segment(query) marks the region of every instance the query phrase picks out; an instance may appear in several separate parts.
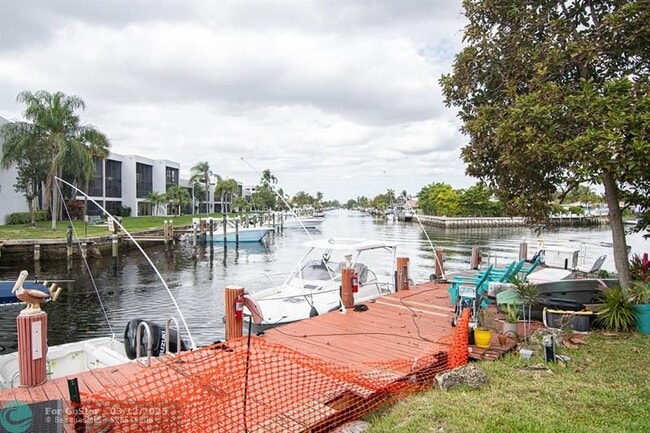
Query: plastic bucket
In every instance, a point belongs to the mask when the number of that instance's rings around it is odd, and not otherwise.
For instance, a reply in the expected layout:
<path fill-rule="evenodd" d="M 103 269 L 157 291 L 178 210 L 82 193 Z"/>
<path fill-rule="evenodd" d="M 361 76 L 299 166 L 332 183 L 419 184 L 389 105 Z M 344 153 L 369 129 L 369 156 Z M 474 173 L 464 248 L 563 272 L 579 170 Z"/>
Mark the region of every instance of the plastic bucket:
<path fill-rule="evenodd" d="M 474 333 L 475 345 L 480 348 L 489 348 L 490 346 L 492 334 L 492 330 L 479 327 L 474 329 Z"/>
<path fill-rule="evenodd" d="M 646 335 L 650 335 L 650 304 L 640 304 L 635 306 L 635 310 L 637 322 L 637 326 L 640 332 Z"/>

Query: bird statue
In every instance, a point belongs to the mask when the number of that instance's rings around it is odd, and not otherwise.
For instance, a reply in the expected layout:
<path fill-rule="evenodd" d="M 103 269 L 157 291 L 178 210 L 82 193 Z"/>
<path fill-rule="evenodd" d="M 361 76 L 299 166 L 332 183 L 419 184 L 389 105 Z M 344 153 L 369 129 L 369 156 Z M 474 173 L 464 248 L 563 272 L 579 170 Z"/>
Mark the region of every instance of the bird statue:
<path fill-rule="evenodd" d="M 34 315 L 41 313 L 40 305 L 45 302 L 58 296 L 59 291 L 53 283 L 48 289 L 50 292 L 49 294 L 35 289 L 26 289 L 22 286 L 28 275 L 28 271 L 22 270 L 19 275 L 12 290 L 17 299 L 27 304 L 26 308 L 22 310 L 20 314 L 21 316 Z"/>

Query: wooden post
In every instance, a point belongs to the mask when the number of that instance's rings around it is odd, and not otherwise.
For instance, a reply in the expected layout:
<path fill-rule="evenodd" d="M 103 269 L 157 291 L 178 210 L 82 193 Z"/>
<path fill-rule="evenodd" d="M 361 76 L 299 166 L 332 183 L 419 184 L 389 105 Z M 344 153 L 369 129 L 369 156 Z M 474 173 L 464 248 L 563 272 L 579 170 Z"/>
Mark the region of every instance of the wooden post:
<path fill-rule="evenodd" d="M 72 245 L 72 226 L 70 223 L 67 228 L 66 235 L 66 254 L 67 268 L 69 272 L 72 268 L 72 256 L 73 252 Z"/>
<path fill-rule="evenodd" d="M 40 262 L 41 253 L 41 249 L 40 244 L 34 244 L 33 247 L 33 251 L 34 261 L 38 262 L 39 260 Z"/>
<path fill-rule="evenodd" d="M 236 248 L 240 247 L 239 246 L 239 221 L 237 218 L 235 221 L 235 234 Z"/>
<path fill-rule="evenodd" d="M 398 257 L 396 262 L 397 274 L 397 282 L 396 291 L 404 290 L 408 290 L 409 286 L 409 277 L 408 273 L 409 259 L 408 257 Z"/>
<path fill-rule="evenodd" d="M 244 288 L 240 287 L 225 288 L 225 339 L 229 340 L 243 336 L 243 320 L 238 320 L 235 313 L 235 302 L 238 297 L 244 293 Z"/>
<path fill-rule="evenodd" d="M 478 269 L 480 262 L 480 248 L 478 247 L 472 247 L 471 253 L 470 264 L 470 269 Z"/>
<path fill-rule="evenodd" d="M 214 255 L 214 237 L 213 239 L 214 233 L 214 221 L 211 217 L 209 224 L 209 231 L 210 237 L 209 244 L 210 258 L 210 262 L 212 262 Z"/>
<path fill-rule="evenodd" d="M 115 269 L 117 268 L 118 260 L 118 237 L 116 234 L 112 234 L 111 236 L 112 252 L 113 265 Z"/>
<path fill-rule="evenodd" d="M 341 297 L 343 304 L 345 308 L 354 308 L 354 296 L 352 290 L 352 282 L 353 268 L 343 268 L 341 272 Z"/>
<path fill-rule="evenodd" d="M 35 386 L 43 383 L 46 379 L 47 361 L 47 313 L 41 311 L 40 313 L 32 315 L 27 315 L 19 314 L 17 318 L 18 348 L 20 380 L 20 386 Z"/>
<path fill-rule="evenodd" d="M 197 255 L 197 236 L 198 236 L 197 232 L 198 224 L 195 222 L 193 222 L 192 227 L 192 258 L 196 259 Z"/>
<path fill-rule="evenodd" d="M 442 279 L 445 274 L 444 269 L 444 250 L 435 249 L 435 272 L 436 278 L 440 279 L 441 277 Z"/>
<path fill-rule="evenodd" d="M 519 260 L 526 259 L 527 259 L 527 251 L 528 245 L 527 247 L 527 243 L 524 238 L 519 246 Z"/>

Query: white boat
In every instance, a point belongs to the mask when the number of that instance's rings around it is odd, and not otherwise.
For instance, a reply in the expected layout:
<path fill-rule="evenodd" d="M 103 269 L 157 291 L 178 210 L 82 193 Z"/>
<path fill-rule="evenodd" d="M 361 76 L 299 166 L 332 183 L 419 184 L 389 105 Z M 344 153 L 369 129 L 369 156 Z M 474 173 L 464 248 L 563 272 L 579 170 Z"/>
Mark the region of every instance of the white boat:
<path fill-rule="evenodd" d="M 299 229 L 304 228 L 311 229 L 318 228 L 322 224 L 324 220 L 323 218 L 293 217 L 289 217 L 282 222 L 282 227 L 286 229 L 297 228 Z"/>
<path fill-rule="evenodd" d="M 259 242 L 273 229 L 269 227 L 240 227 L 236 229 L 234 227 L 228 226 L 226 230 L 226 234 L 225 236 L 226 242 L 236 242 L 239 236 L 239 242 Z M 224 242 L 223 225 L 213 232 L 212 242 L 220 243 Z"/>
<path fill-rule="evenodd" d="M 270 227 L 261 226 L 257 227 L 244 227 L 241 225 L 236 225 L 234 220 L 228 219 L 226 222 L 225 242 L 237 242 L 237 236 L 239 242 L 260 242 L 274 228 Z M 211 219 L 214 223 L 212 242 L 217 243 L 224 243 L 224 236 L 223 219 L 216 219 L 208 218 L 203 220 L 209 222 Z M 193 218 L 193 225 L 200 225 L 202 219 L 198 218 Z M 191 232 L 183 238 L 191 241 Z M 208 240 L 210 240 L 209 235 L 208 236 Z"/>
<path fill-rule="evenodd" d="M 397 244 L 384 241 L 349 239 L 321 239 L 307 242 L 303 245 L 309 249 L 282 284 L 249 295 L 259 306 L 263 319 L 262 323 L 253 327 L 257 331 L 292 322 L 301 320 L 341 308 L 340 288 L 341 284 L 341 269 L 346 266 L 353 268 L 358 278 L 358 290 L 354 295 L 355 305 L 366 302 L 395 291 L 395 276 L 397 253 Z M 372 269 L 360 261 L 362 254 L 364 262 L 374 264 L 378 262 L 383 264 L 381 271 L 376 268 Z"/>
<path fill-rule="evenodd" d="M 98 337 L 81 341 L 48 347 L 47 354 L 47 379 L 54 379 L 98 368 L 119 365 L 130 361 L 126 355 L 123 343 L 111 337 Z M 18 351 L 0 356 L 0 389 L 16 388 L 20 384 Z"/>

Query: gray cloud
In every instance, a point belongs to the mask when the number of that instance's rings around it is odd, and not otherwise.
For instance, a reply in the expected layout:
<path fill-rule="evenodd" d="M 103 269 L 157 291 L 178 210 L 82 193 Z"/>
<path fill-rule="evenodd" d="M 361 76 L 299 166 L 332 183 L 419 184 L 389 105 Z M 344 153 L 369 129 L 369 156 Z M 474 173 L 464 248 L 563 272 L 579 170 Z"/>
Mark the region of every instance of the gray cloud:
<path fill-rule="evenodd" d="M 330 199 L 384 192 L 386 178 L 380 174 L 389 166 L 394 189 L 413 191 L 435 180 L 430 176 L 445 175 L 440 180 L 461 186 L 473 182 L 465 177 L 458 149 L 465 139 L 458 133 L 454 112 L 444 107 L 437 80 L 447 70 L 459 46 L 463 24 L 459 0 L 455 1 L 273 2 L 138 1 L 36 2 L 4 1 L 0 6 L 0 115 L 10 119 L 18 119 L 23 108 L 14 99 L 19 91 L 44 89 L 80 95 L 88 105 L 81 117 L 109 134 L 114 151 L 180 161 L 184 173 L 198 161 L 208 160 L 216 171 L 256 183 L 258 178 L 239 161 L 241 156 L 254 159 L 260 170 L 268 168 L 286 183 L 284 191 L 321 190 Z"/>

